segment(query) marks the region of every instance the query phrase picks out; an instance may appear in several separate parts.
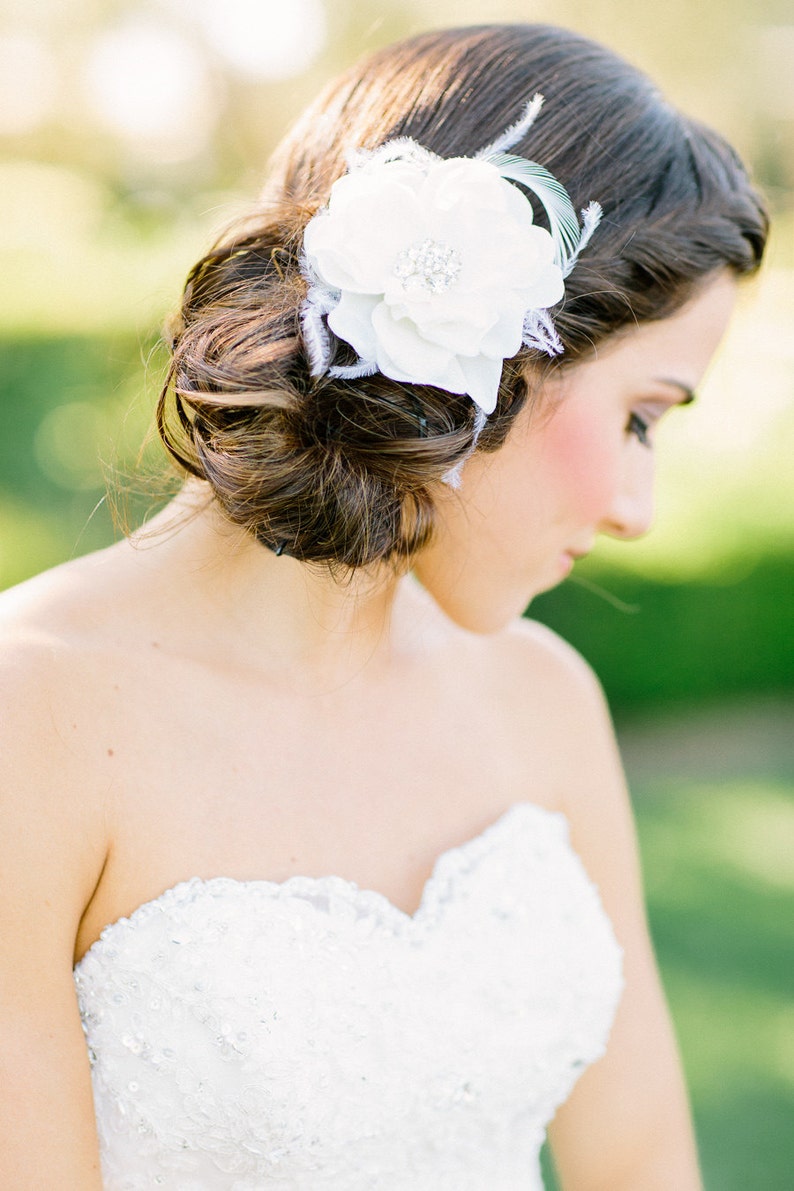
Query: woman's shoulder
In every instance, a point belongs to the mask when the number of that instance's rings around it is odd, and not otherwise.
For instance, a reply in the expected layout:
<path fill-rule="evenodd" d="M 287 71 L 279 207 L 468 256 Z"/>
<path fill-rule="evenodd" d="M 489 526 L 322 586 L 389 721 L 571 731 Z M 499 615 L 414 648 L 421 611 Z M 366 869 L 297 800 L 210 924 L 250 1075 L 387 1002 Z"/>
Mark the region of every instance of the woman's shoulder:
<path fill-rule="evenodd" d="M 122 648 L 130 627 L 144 616 L 144 605 L 128 542 L 121 542 L 101 550 L 67 561 L 0 593 L 0 682 L 27 683 L 44 695 L 64 683 L 71 689 L 92 682 L 97 668 L 102 668 Z"/>
<path fill-rule="evenodd" d="M 511 622 L 501 633 L 495 635 L 494 640 L 497 645 L 507 656 L 512 655 L 520 668 L 542 669 L 544 677 L 568 685 L 585 687 L 592 690 L 594 686 L 600 689 L 600 684 L 591 666 L 577 649 L 551 628 L 537 620 L 525 616 Z"/>
<path fill-rule="evenodd" d="M 80 620 L 87 622 L 85 604 L 81 618 L 78 575 L 83 568 L 81 559 L 79 564 L 67 563 L 40 574 L 0 593 L 0 690 L 6 718 L 19 704 L 19 699 L 46 698 L 53 684 L 75 656 L 80 635 Z"/>
<path fill-rule="evenodd" d="M 603 689 L 591 666 L 574 647 L 545 625 L 525 617 L 484 641 L 484 673 L 482 688 L 490 704 L 488 714 L 492 738 L 507 740 L 522 764 L 539 782 L 545 800 L 573 815 L 580 799 L 592 796 L 594 768 L 611 773 L 610 781 L 619 776 L 614 730 Z"/>
<path fill-rule="evenodd" d="M 79 756 L 80 726 L 90 720 L 101 687 L 100 674 L 108 668 L 109 647 L 114 637 L 110 595 L 113 566 L 111 549 L 65 563 L 0 593 L 0 731 L 1 751 L 13 772 L 40 771 L 49 763 L 56 769 Z"/>
<path fill-rule="evenodd" d="M 612 738 L 611 720 L 602 687 L 593 669 L 577 649 L 546 625 L 524 616 L 492 634 L 479 634 L 456 626 L 434 605 L 425 592 L 413 592 L 412 616 L 431 627 L 420 639 L 428 657 L 447 676 L 448 692 L 458 705 L 463 700 L 474 720 L 521 753 L 530 748 L 535 759 L 541 751 L 572 753 L 573 737 L 584 748 L 587 742 Z"/>
<path fill-rule="evenodd" d="M 106 600 L 113 576 L 118 570 L 119 544 L 65 562 L 0 592 L 0 642 L 4 651 L 15 643 L 31 645 L 46 638 L 50 643 L 81 635 L 95 623 L 97 611 Z"/>
<path fill-rule="evenodd" d="M 608 715 L 604 694 L 599 679 L 590 665 L 578 650 L 553 630 L 537 621 L 524 617 L 511 623 L 501 632 L 486 639 L 488 664 L 504 698 L 529 713 L 538 714 L 548 718 L 559 717 L 569 726 L 572 718 L 601 719 Z"/>
<path fill-rule="evenodd" d="M 70 922 L 78 917 L 97 880 L 107 853 L 105 802 L 107 781 L 91 750 L 91 718 L 96 714 L 97 686 L 90 642 L 90 599 L 80 613 L 78 593 L 89 591 L 85 566 L 69 564 L 0 594 L 0 806 L 2 810 L 1 870 L 8 881 L 3 892 L 28 889 L 32 903 L 41 891 L 25 875 L 34 872 L 49 873 L 49 905 L 67 908 Z"/>

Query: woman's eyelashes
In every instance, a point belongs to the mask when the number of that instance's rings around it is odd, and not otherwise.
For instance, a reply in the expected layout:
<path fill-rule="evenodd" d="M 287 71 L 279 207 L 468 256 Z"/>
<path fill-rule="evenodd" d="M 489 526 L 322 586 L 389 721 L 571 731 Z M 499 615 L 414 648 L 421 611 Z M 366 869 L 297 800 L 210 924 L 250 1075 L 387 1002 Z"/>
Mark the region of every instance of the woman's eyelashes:
<path fill-rule="evenodd" d="M 644 446 L 650 447 L 650 423 L 642 417 L 637 412 L 632 412 L 629 417 L 626 429 L 627 433 L 635 435 L 639 442 Z"/>

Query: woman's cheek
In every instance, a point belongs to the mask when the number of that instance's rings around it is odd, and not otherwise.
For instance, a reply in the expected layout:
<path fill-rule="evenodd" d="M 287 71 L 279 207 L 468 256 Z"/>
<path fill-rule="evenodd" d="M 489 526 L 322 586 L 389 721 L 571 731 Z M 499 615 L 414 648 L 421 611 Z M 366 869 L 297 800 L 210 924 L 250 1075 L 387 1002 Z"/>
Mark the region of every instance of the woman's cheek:
<path fill-rule="evenodd" d="M 544 446 L 544 454 L 550 482 L 554 484 L 561 499 L 574 515 L 588 523 L 598 521 L 611 504 L 618 463 L 619 441 L 606 434 L 603 416 L 598 419 L 596 409 L 583 409 L 577 401 L 564 404 L 547 425 Z"/>

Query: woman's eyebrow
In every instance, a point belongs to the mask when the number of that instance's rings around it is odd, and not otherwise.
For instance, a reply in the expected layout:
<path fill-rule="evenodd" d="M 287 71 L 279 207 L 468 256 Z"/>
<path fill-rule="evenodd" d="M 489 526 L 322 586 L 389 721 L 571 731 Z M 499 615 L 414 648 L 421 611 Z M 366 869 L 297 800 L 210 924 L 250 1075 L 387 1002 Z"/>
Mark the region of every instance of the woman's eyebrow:
<path fill-rule="evenodd" d="M 695 401 L 696 397 L 694 390 L 682 382 L 675 379 L 664 377 L 655 378 L 656 382 L 680 390 L 683 396 L 680 402 L 681 405 L 688 405 Z"/>

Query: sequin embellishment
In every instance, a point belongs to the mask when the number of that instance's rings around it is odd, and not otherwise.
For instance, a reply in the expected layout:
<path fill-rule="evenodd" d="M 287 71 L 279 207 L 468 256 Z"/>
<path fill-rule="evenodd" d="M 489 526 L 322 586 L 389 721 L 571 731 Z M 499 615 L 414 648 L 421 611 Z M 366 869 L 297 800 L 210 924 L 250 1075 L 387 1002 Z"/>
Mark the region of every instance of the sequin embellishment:
<path fill-rule="evenodd" d="M 415 287 L 434 293 L 444 292 L 457 281 L 462 265 L 461 256 L 455 249 L 445 243 L 427 238 L 421 242 L 403 250 L 398 256 L 394 268 L 394 273 L 400 280 L 404 289 Z"/>

